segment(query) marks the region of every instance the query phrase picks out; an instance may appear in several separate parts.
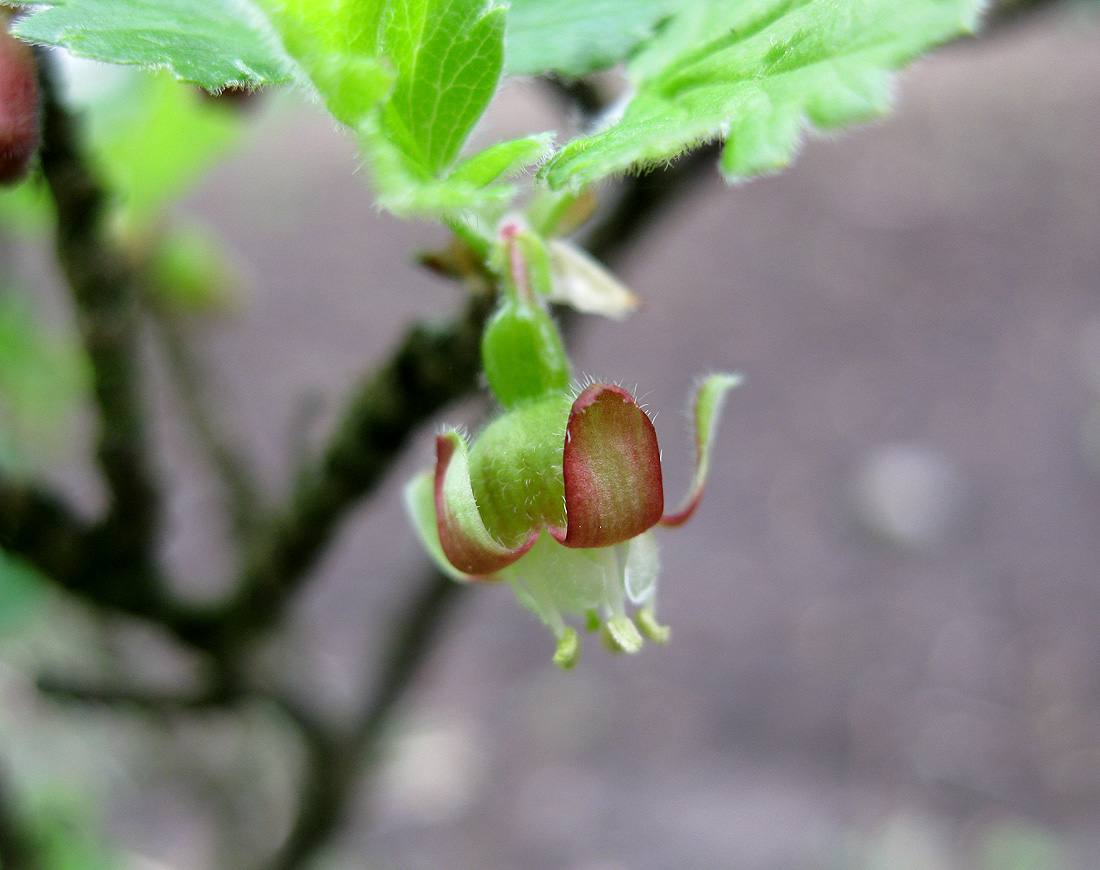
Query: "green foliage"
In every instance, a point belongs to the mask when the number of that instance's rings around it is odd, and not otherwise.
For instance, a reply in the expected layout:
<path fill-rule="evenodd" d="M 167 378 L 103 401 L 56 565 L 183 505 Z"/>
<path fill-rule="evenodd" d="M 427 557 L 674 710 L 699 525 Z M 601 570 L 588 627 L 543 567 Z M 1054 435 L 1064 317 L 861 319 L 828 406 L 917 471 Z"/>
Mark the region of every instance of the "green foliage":
<path fill-rule="evenodd" d="M 46 580 L 41 575 L 25 562 L 8 554 L 0 548 L 0 636 L 16 631 L 33 618 L 46 598 L 48 586 Z"/>
<path fill-rule="evenodd" d="M 248 5 L 210 0 L 53 0 L 20 20 L 14 29 L 16 35 L 29 41 L 61 46 L 76 55 L 103 61 L 169 69 L 176 77 L 216 92 L 227 85 L 256 86 L 289 80 L 287 59 L 269 36 L 260 17 L 248 14 Z M 39 6 L 26 0 L 15 0 L 24 5 Z"/>
<path fill-rule="evenodd" d="M 513 193 L 497 181 L 547 156 L 546 137 L 535 136 L 497 144 L 459 164 L 460 152 L 496 90 L 501 74 L 583 74 L 625 60 L 633 94 L 621 117 L 598 131 L 568 143 L 541 169 L 540 178 L 553 189 L 579 189 L 614 175 L 661 163 L 704 141 L 725 140 L 721 169 L 733 181 L 785 167 L 807 129 L 831 130 L 881 113 L 889 103 L 891 73 L 924 50 L 973 26 L 982 0 L 741 0 L 514 0 L 507 8 L 478 0 L 55 0 L 18 23 L 18 34 L 104 60 L 169 68 L 176 76 L 215 89 L 234 82 L 252 85 L 292 79 L 318 93 L 333 116 L 353 129 L 374 176 L 381 203 L 396 211 L 415 211 L 446 219 L 494 223 Z M 165 139 L 184 141 L 167 126 Z"/>
<path fill-rule="evenodd" d="M 135 74 L 110 97 L 110 105 L 91 106 L 89 129 L 97 161 L 124 212 L 127 223 L 140 224 L 154 217 L 187 188 L 206 167 L 229 146 L 240 133 L 241 121 L 237 113 L 203 96 L 201 91 L 181 85 L 166 75 L 143 75 Z"/>
<path fill-rule="evenodd" d="M 86 361 L 73 344 L 53 338 L 41 329 L 28 309 L 11 291 L 0 288 L 0 462 L 9 465 L 40 460 L 67 435 L 67 417 L 73 413 L 87 383 Z"/>
<path fill-rule="evenodd" d="M 685 4 L 628 64 L 628 73 L 637 88 L 621 119 L 604 130 L 571 142 L 544 167 L 541 175 L 551 187 L 580 187 L 619 173 L 663 162 L 704 141 L 726 139 L 721 168 L 729 179 L 741 179 L 780 168 L 790 161 L 806 128 L 830 129 L 883 112 L 889 98 L 889 73 L 929 47 L 972 27 L 980 4 L 979 0 L 855 0 L 749 0 L 739 3 L 701 0 Z"/>
<path fill-rule="evenodd" d="M 286 50 L 294 59 L 301 71 L 321 96 L 335 118 L 353 128 L 363 123 L 389 91 L 392 77 L 380 60 L 380 27 L 387 0 L 257 0 L 267 13 Z"/>
<path fill-rule="evenodd" d="M 621 61 L 642 41 L 652 36 L 659 21 L 677 4 L 675 0 L 510 0 L 508 11 L 505 70 L 507 75 L 535 75 L 552 71 L 568 76 L 577 77 L 608 68 Z"/>
<path fill-rule="evenodd" d="M 495 91 L 504 62 L 504 9 L 487 10 L 486 0 L 395 0 L 386 30 L 385 49 L 397 75 L 394 89 L 384 119 L 390 135 L 409 156 L 416 155 L 421 168 L 433 175 L 450 166 Z"/>

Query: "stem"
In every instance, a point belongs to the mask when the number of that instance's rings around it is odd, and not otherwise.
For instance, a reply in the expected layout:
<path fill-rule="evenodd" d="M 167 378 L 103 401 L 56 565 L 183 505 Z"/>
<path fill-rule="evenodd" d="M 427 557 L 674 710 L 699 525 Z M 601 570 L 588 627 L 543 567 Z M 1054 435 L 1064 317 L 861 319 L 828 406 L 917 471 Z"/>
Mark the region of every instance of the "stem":
<path fill-rule="evenodd" d="M 159 502 L 147 461 L 147 436 L 142 406 L 137 304 L 132 271 L 106 230 L 106 196 L 80 151 L 75 123 L 58 101 L 46 52 L 37 52 L 43 101 L 41 166 L 57 211 L 56 251 L 76 307 L 81 334 L 92 368 L 93 394 L 99 410 L 101 427 L 97 455 L 112 500 L 108 521 L 118 551 L 137 561 L 151 561 Z"/>
<path fill-rule="evenodd" d="M 264 870 L 298 870 L 339 828 L 344 821 L 364 766 L 369 770 L 377 766 L 379 743 L 395 707 L 432 649 L 450 609 L 464 587 L 434 570 L 409 605 L 393 632 L 377 677 L 358 719 L 347 737 L 338 741 L 314 724 L 308 730 L 309 763 L 298 814 L 288 838 L 275 856 L 264 865 Z"/>
<path fill-rule="evenodd" d="M 348 511 L 379 484 L 415 429 L 429 420 L 439 409 L 472 391 L 477 383 L 481 329 L 493 301 L 489 295 L 475 295 L 459 318 L 444 327 L 417 326 L 406 335 L 388 364 L 364 380 L 353 393 L 342 420 L 320 458 L 302 471 L 298 490 L 247 555 L 236 594 L 229 602 L 194 616 L 190 623 L 178 626 L 179 635 L 199 646 L 214 651 L 221 659 L 278 622 L 296 593 L 302 588 L 324 545 Z"/>
<path fill-rule="evenodd" d="M 0 770 L 0 866 L 5 870 L 43 870 L 43 864 L 32 835 L 16 806 L 16 802 L 6 779 Z"/>
<path fill-rule="evenodd" d="M 236 445 L 231 442 L 222 419 L 213 414 L 201 384 L 205 381 L 200 363 L 195 358 L 170 313 L 151 305 L 150 310 L 170 373 L 191 427 L 202 444 L 227 498 L 231 522 L 239 540 L 247 540 L 261 521 L 261 502 L 258 485 Z"/>

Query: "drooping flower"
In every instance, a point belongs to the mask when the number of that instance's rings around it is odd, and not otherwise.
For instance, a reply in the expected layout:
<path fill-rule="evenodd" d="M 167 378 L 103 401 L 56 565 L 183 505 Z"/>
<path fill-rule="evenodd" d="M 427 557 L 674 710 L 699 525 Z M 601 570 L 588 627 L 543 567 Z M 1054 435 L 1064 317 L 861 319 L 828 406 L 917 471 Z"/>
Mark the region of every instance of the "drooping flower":
<path fill-rule="evenodd" d="M 641 649 L 643 636 L 664 641 L 668 630 L 657 623 L 654 611 L 658 560 L 652 527 L 681 525 L 694 512 L 702 493 L 717 416 L 725 393 L 739 382 L 738 376 L 719 374 L 701 380 L 694 401 L 696 472 L 685 501 L 672 512 L 665 512 L 661 458 L 652 421 L 627 390 L 615 385 L 596 383 L 578 392 L 556 391 L 515 404 L 488 425 L 470 445 L 460 431 L 449 428 L 437 437 L 437 464 L 413 480 L 407 490 L 407 505 L 421 539 L 440 568 L 459 581 L 507 581 L 521 602 L 554 631 L 558 644 L 555 661 L 566 668 L 577 660 L 579 637 L 565 617 L 579 617 L 591 628 L 601 628 L 610 646 L 628 653 Z"/>

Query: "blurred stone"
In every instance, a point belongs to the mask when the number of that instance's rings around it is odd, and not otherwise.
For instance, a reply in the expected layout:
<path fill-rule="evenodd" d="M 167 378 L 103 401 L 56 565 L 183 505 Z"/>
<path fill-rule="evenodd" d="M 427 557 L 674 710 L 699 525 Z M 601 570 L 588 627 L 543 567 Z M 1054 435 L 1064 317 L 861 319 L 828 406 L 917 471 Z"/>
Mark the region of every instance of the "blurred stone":
<path fill-rule="evenodd" d="M 886 445 L 871 452 L 860 459 L 852 484 L 854 507 L 858 518 L 867 528 L 899 546 L 916 549 L 926 549 L 941 543 L 960 519 L 966 487 L 962 477 L 948 458 L 934 449 L 920 445 Z"/>

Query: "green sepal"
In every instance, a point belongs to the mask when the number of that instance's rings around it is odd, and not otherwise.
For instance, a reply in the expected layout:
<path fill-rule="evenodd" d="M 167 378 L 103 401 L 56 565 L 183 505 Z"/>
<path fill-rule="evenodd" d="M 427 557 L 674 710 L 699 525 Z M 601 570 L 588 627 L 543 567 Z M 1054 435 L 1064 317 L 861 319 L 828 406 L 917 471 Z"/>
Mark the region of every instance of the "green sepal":
<path fill-rule="evenodd" d="M 529 529 L 523 539 L 513 547 L 501 542 L 486 525 L 473 490 L 468 451 L 465 438 L 452 428 L 437 437 L 437 460 L 434 483 L 437 528 L 441 547 L 447 559 L 455 568 L 469 575 L 487 577 L 512 564 L 531 548 L 538 537 L 538 529 Z"/>
<path fill-rule="evenodd" d="M 545 525 L 562 532 L 565 526 L 565 489 L 562 468 L 566 423 L 569 413 L 571 397 L 568 393 L 553 393 L 503 413 L 487 426 L 475 440 L 468 454 L 472 489 L 483 521 L 495 537 L 507 544 L 515 545 L 523 541 L 528 533 Z"/>
<path fill-rule="evenodd" d="M 706 377 L 700 382 L 695 395 L 693 414 L 695 437 L 696 468 L 692 483 L 684 500 L 676 510 L 661 517 L 660 524 L 666 526 L 678 526 L 690 518 L 700 501 L 709 468 L 711 447 L 716 430 L 718 418 L 726 393 L 743 382 L 739 374 L 716 373 Z"/>
<path fill-rule="evenodd" d="M 437 568 L 452 579 L 459 581 L 467 581 L 473 578 L 469 575 L 460 571 L 451 564 L 444 553 L 439 537 L 434 492 L 434 470 L 428 469 L 412 479 L 405 487 L 404 496 L 406 510 L 419 540 Z"/>

